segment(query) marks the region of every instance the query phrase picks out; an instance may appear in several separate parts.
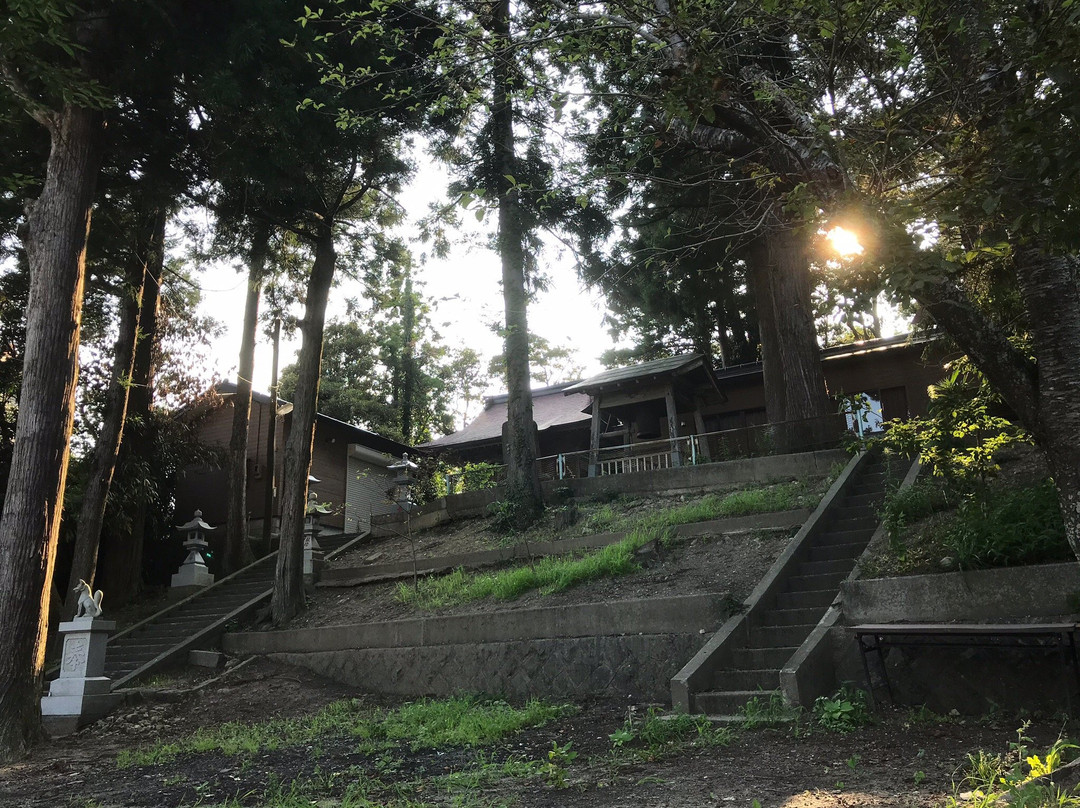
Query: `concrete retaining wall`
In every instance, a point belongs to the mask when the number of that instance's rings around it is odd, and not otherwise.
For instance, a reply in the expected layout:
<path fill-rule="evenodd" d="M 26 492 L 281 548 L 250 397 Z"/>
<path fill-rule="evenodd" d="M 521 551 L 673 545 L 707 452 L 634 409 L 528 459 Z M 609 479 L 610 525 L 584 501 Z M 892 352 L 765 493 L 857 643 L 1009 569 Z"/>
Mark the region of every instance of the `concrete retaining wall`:
<path fill-rule="evenodd" d="M 824 476 L 838 463 L 846 463 L 850 457 L 842 449 L 744 459 L 670 469 L 588 478 L 544 481 L 544 495 L 550 498 L 556 489 L 568 487 L 576 498 L 622 493 L 670 494 L 713 489 L 750 482 L 764 483 L 771 481 Z M 414 510 L 411 517 L 411 528 L 416 531 L 456 519 L 483 515 L 488 505 L 501 497 L 501 487 L 441 498 Z M 403 517 L 400 513 L 372 517 L 372 536 L 377 537 L 398 533 Z"/>
<path fill-rule="evenodd" d="M 1069 563 L 849 581 L 841 586 L 845 620 L 847 624 L 901 622 L 991 621 L 1012 618 L 1060 616 L 1076 611 L 1076 598 L 1080 593 L 1080 563 Z"/>

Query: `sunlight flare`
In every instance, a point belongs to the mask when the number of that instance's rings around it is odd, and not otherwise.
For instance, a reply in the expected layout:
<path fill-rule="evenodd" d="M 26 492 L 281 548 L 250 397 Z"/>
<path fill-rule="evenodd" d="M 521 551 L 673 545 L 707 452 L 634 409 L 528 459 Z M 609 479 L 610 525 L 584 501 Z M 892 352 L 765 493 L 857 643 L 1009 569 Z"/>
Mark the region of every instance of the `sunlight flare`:
<path fill-rule="evenodd" d="M 845 258 L 863 253 L 864 249 L 855 233 L 839 226 L 835 226 L 826 233 L 834 251 L 841 257 Z"/>

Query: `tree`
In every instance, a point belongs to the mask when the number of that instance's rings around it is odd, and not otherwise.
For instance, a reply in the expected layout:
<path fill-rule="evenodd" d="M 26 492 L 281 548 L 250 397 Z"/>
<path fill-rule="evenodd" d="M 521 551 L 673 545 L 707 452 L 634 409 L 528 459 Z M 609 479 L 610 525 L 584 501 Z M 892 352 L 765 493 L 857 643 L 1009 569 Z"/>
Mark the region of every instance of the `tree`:
<path fill-rule="evenodd" d="M 531 379 L 543 385 L 552 385 L 568 381 L 579 380 L 584 368 L 577 361 L 576 352 L 572 347 L 552 345 L 545 337 L 535 334 L 530 338 L 529 351 L 529 365 Z M 491 358 L 488 367 L 488 375 L 507 379 L 506 353 Z"/>
<path fill-rule="evenodd" d="M 76 13 L 64 4 L 45 3 L 10 9 L 0 24 L 0 75 L 21 106 L 49 132 L 51 145 L 44 184 L 28 216 L 25 243 L 31 280 L 28 304 L 24 368 L 12 461 L 0 531 L 0 762 L 19 756 L 36 736 L 40 720 L 38 704 L 48 622 L 48 609 L 73 420 L 86 242 L 103 141 L 103 119 L 99 93 L 92 79 L 102 74 L 101 41 L 110 19 L 93 2 Z M 71 59 L 55 55 L 65 50 L 75 56 Z"/>
<path fill-rule="evenodd" d="M 448 391 L 448 399 L 457 401 L 460 407 L 457 413 L 457 422 L 463 429 L 469 422 L 469 417 L 473 403 L 479 400 L 489 383 L 489 376 L 485 370 L 485 364 L 480 354 L 468 346 L 449 351 L 449 361 L 446 371 L 446 379 Z"/>

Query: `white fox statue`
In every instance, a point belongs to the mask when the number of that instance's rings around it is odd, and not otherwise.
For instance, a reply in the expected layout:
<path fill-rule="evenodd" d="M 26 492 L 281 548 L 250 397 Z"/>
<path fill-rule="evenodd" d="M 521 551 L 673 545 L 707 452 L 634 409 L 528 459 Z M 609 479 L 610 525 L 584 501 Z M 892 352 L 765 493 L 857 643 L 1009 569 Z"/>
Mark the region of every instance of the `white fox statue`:
<path fill-rule="evenodd" d="M 93 618 L 101 616 L 102 612 L 101 606 L 101 602 L 103 594 L 101 590 L 94 592 L 89 584 L 81 579 L 73 591 L 79 593 L 75 618 L 87 616 Z"/>

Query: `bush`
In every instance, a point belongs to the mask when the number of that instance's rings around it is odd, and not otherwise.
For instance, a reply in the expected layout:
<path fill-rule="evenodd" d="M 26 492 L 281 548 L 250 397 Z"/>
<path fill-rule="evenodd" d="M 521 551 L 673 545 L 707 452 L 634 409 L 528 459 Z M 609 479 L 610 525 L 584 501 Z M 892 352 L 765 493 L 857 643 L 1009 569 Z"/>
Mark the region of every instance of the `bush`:
<path fill-rule="evenodd" d="M 1048 480 L 1033 488 L 999 491 L 992 497 L 978 495 L 962 502 L 954 519 L 947 524 L 941 535 L 941 542 L 954 556 L 959 565 L 966 568 L 996 567 L 1071 560 L 1073 556 L 1066 539 L 1054 484 Z"/>
<path fill-rule="evenodd" d="M 841 732 L 848 732 L 871 723 L 871 715 L 866 691 L 845 687 L 830 697 L 821 696 L 814 702 L 813 717 L 826 729 Z"/>

